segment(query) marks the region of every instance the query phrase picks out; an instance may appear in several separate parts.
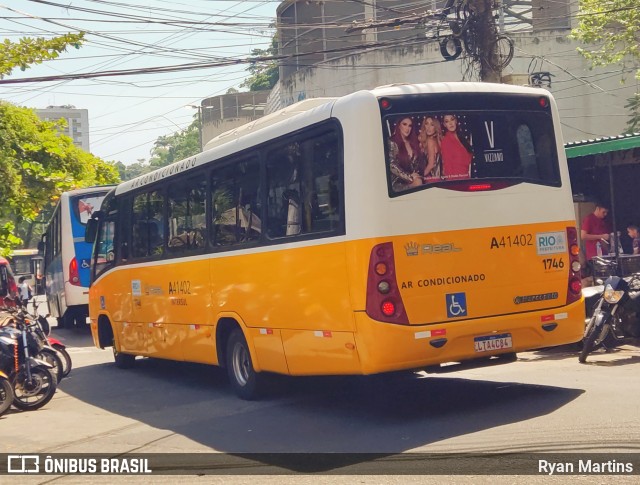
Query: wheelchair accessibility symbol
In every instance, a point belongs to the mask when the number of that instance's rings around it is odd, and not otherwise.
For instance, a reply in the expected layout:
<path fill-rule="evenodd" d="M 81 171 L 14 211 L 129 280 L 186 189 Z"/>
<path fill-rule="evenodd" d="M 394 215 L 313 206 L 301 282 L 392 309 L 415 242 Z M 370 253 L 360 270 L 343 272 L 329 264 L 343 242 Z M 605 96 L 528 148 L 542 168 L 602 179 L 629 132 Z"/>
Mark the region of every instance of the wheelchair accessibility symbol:
<path fill-rule="evenodd" d="M 447 294 L 446 295 L 447 314 L 448 318 L 453 318 L 458 317 L 467 316 L 466 294 L 463 292 L 459 293 Z"/>

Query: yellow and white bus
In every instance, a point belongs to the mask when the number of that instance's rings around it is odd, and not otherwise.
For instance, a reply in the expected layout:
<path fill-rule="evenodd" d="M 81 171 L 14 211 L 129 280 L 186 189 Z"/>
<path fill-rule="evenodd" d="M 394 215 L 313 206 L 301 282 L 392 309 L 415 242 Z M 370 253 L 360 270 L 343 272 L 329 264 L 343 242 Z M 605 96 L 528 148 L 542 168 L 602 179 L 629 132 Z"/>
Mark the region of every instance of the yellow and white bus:
<path fill-rule="evenodd" d="M 90 324 L 97 347 L 113 346 L 117 366 L 130 367 L 137 355 L 226 366 L 234 391 L 248 400 L 258 394 L 266 373 L 297 375 L 367 374 L 422 369 L 453 362 L 512 359 L 516 352 L 579 341 L 584 328 L 584 305 L 581 297 L 579 252 L 568 172 L 555 102 L 545 90 L 481 83 L 447 83 L 386 86 L 333 99 L 307 100 L 213 139 L 202 153 L 117 186 L 106 198 L 87 230 L 87 240 L 95 239 L 90 292 Z"/>

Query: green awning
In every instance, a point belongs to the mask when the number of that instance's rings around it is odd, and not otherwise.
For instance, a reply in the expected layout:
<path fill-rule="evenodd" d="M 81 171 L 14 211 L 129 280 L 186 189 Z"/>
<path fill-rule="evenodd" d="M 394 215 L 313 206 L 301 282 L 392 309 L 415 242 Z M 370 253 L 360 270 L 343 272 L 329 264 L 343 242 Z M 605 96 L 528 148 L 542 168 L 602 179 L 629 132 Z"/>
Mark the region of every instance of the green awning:
<path fill-rule="evenodd" d="M 565 151 L 567 159 L 596 154 L 601 154 L 616 151 L 618 151 L 640 147 L 640 134 L 636 134 L 609 138 L 604 138 L 593 140 L 569 143 L 565 144 Z"/>

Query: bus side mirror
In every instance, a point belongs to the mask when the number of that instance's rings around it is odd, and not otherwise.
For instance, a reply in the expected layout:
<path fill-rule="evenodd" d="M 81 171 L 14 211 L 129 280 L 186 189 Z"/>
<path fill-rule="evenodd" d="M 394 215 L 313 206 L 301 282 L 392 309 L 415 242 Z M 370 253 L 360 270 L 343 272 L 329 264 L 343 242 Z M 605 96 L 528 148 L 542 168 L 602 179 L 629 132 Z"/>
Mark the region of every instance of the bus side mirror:
<path fill-rule="evenodd" d="M 37 247 L 38 251 L 41 255 L 44 254 L 45 248 L 45 242 L 41 240 L 40 242 L 39 240 Z"/>
<path fill-rule="evenodd" d="M 85 230 L 85 242 L 89 243 L 93 243 L 96 239 L 98 227 L 98 221 L 102 218 L 103 214 L 102 210 L 98 210 L 93 212 L 91 218 L 87 222 Z"/>
<path fill-rule="evenodd" d="M 87 222 L 85 230 L 85 242 L 90 243 L 94 242 L 97 234 L 98 226 L 98 220 L 91 217 Z"/>

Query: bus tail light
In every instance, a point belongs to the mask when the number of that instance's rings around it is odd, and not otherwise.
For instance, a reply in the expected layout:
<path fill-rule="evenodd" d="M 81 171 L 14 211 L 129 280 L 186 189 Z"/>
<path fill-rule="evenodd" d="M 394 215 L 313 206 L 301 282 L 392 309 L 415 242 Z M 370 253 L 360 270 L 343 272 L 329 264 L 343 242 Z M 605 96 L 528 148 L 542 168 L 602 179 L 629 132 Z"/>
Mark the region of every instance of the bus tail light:
<path fill-rule="evenodd" d="M 409 323 L 396 280 L 393 245 L 390 241 L 374 246 L 371 252 L 368 273 L 366 307 L 366 313 L 372 319 L 385 322 L 408 325 Z"/>
<path fill-rule="evenodd" d="M 569 261 L 568 287 L 566 303 L 569 304 L 579 300 L 581 297 L 581 264 L 579 260 L 579 249 L 577 235 L 577 231 L 575 227 L 567 227 L 566 229 Z"/>
<path fill-rule="evenodd" d="M 80 281 L 78 269 L 78 265 L 75 257 L 70 261 L 69 266 L 69 281 L 72 285 L 79 286 L 80 286 Z"/>
<path fill-rule="evenodd" d="M 487 181 L 479 182 L 469 179 L 471 180 L 457 181 L 439 185 L 439 187 L 449 190 L 468 192 L 478 192 L 499 190 L 504 189 L 517 184 L 521 182 L 517 180 L 499 181 Z"/>

